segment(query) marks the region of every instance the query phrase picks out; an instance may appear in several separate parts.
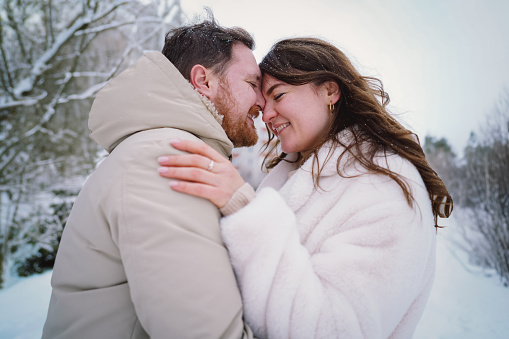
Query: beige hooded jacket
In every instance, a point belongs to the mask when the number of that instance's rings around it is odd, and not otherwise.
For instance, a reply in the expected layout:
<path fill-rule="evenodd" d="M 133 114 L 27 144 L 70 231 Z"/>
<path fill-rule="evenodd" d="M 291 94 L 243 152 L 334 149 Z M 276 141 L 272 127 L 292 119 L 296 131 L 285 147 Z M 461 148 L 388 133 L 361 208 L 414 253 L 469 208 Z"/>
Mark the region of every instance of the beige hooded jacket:
<path fill-rule="evenodd" d="M 168 187 L 168 181 L 158 175 L 157 156 L 179 153 L 168 142 L 174 138 L 202 140 L 227 157 L 231 154 L 232 144 L 202 98 L 161 53 L 151 51 L 114 79 L 98 93 L 90 113 L 89 124 L 92 138 L 110 153 L 85 183 L 72 209 L 59 248 L 52 279 L 53 292 L 42 338 L 231 338 L 252 338 L 251 330 L 243 323 L 241 299 L 226 249 L 222 243 L 219 227 L 220 214 L 215 206 L 206 200 L 174 192 Z"/>

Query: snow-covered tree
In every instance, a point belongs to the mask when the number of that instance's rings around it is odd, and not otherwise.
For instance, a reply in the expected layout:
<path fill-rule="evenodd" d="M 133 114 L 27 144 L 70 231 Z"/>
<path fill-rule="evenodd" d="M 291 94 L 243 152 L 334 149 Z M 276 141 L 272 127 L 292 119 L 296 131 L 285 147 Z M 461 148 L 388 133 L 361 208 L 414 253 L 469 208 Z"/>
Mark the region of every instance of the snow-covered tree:
<path fill-rule="evenodd" d="M 463 170 L 464 181 L 460 191 L 462 198 L 462 205 L 468 209 L 470 222 L 463 224 L 465 237 L 470 245 L 471 260 L 476 264 L 493 270 L 499 275 L 505 285 L 509 287 L 509 93 L 488 118 L 484 127 L 478 135 L 473 133 L 465 150 L 465 156 Z"/>
<path fill-rule="evenodd" d="M 458 196 L 459 188 L 462 179 L 459 173 L 458 166 L 459 166 L 457 157 L 447 139 L 443 137 L 439 139 L 429 135 L 425 137 L 423 149 L 426 155 L 427 160 L 443 181 L 452 197 L 455 204 L 456 205 L 460 197 Z"/>
<path fill-rule="evenodd" d="M 33 237 L 20 229 L 24 227 L 39 232 L 31 223 L 38 219 L 32 215 L 42 207 L 49 209 L 49 204 L 37 202 L 38 193 L 58 188 L 63 179 L 76 176 L 83 177 L 93 168 L 97 159 L 98 149 L 88 136 L 87 117 L 94 96 L 111 78 L 147 50 L 160 50 L 164 41 L 164 35 L 170 28 L 181 24 L 180 0 L 1 0 L 0 5 L 0 245 L 0 272 L 8 273 L 11 259 L 20 253 L 24 240 L 29 243 Z"/>
<path fill-rule="evenodd" d="M 509 287 L 509 93 L 506 93 L 478 133 L 472 133 L 464 152 L 464 156 L 461 160 L 457 159 L 446 139 L 438 139 L 426 136 L 424 148 L 428 160 L 446 184 L 453 198 L 461 237 L 453 239 L 457 246 L 467 252 L 472 263 L 487 270 L 491 274 L 497 274 L 505 285 Z"/>

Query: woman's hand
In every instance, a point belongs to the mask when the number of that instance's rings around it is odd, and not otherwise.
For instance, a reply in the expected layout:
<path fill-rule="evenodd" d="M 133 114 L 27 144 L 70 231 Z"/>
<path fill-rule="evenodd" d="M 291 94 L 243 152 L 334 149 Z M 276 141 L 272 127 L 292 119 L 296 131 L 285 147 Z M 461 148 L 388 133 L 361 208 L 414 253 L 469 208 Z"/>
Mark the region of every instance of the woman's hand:
<path fill-rule="evenodd" d="M 199 141 L 183 140 L 172 140 L 170 145 L 179 150 L 188 152 L 192 154 L 162 156 L 157 159 L 161 166 L 158 173 L 163 177 L 171 179 L 178 179 L 170 181 L 170 187 L 176 191 L 208 199 L 219 208 L 224 207 L 230 199 L 234 192 L 244 184 L 244 181 L 231 162 L 212 148 L 203 142 Z"/>

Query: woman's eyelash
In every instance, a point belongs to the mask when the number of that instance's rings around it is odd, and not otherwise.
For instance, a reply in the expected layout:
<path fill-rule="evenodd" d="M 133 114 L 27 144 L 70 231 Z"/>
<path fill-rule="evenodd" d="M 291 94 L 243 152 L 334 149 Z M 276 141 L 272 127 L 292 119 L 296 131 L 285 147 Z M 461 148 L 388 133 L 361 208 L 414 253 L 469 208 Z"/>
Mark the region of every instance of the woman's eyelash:
<path fill-rule="evenodd" d="M 281 98 L 285 93 L 282 93 L 275 95 L 274 100 L 277 100 Z"/>

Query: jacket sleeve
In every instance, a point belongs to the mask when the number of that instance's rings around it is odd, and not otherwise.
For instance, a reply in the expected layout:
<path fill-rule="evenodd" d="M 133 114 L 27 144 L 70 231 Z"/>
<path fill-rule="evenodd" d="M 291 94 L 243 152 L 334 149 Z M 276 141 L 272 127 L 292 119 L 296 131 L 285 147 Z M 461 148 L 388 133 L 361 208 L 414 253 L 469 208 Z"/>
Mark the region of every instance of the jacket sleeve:
<path fill-rule="evenodd" d="M 406 201 L 399 186 L 393 181 L 381 176 L 346 178 L 337 188 L 314 194 L 299 213 L 299 220 L 279 193 L 271 188 L 262 188 L 251 203 L 236 213 L 222 219 L 221 223 L 223 238 L 228 248 L 243 297 L 246 318 L 256 336 L 275 338 L 388 338 L 399 325 L 412 305 L 431 284 L 434 267 L 434 228 L 429 217 L 429 200 L 424 189 L 416 186 L 412 187 L 419 206 L 412 209 Z"/>
<path fill-rule="evenodd" d="M 168 135 L 162 141 L 158 132 L 153 132 L 154 137 L 146 141 L 146 131 L 139 141 L 135 135 L 123 142 L 114 152 L 122 152 L 128 148 L 128 156 L 118 186 L 109 198 L 118 200 L 118 209 L 110 217 L 113 235 L 119 249 L 129 284 L 132 301 L 141 324 L 151 338 L 247 338 L 252 336 L 249 328 L 244 326 L 241 299 L 228 255 L 220 236 L 219 213 L 216 207 L 206 200 L 178 193 L 169 188 L 168 181 L 158 175 L 157 156 L 179 152 L 170 147 Z M 188 133 L 172 137 L 193 138 Z"/>

